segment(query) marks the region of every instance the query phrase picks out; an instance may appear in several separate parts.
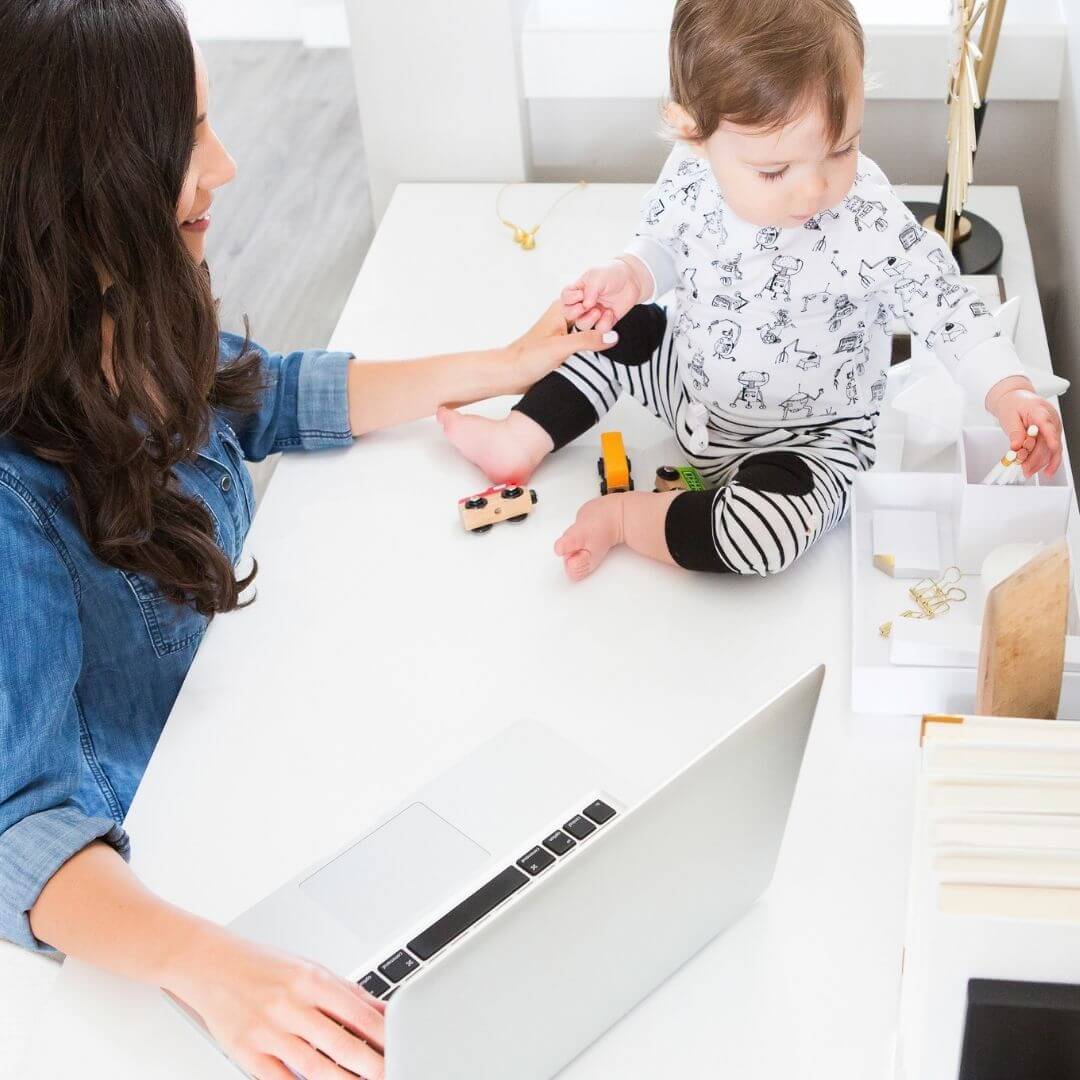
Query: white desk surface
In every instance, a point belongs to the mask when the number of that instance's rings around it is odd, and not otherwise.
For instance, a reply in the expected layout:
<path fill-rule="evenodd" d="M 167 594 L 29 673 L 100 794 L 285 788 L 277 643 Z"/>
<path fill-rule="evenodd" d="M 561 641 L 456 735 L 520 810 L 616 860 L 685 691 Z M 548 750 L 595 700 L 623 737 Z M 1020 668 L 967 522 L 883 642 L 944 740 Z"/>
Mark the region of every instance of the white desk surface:
<path fill-rule="evenodd" d="M 884 1076 L 890 1060 L 900 966 L 915 755 L 914 719 L 854 718 L 849 711 L 850 585 L 848 526 L 839 528 L 789 572 L 766 580 L 689 575 L 619 550 L 585 584 L 569 584 L 550 548 L 582 502 L 596 494 L 596 432 L 548 461 L 533 479 L 540 501 L 531 520 L 476 537 L 461 531 L 454 502 L 486 484 L 427 421 L 364 439 L 349 450 L 285 457 L 274 478 L 248 542 L 260 565 L 257 603 L 213 622 L 127 817 L 136 872 L 170 901 L 227 922 L 522 713 L 533 715 L 620 769 L 640 791 L 660 781 L 793 678 L 823 660 L 828 672 L 773 887 L 746 917 L 687 965 L 567 1069 L 568 1080 L 714 1076 L 859 1080 Z M 541 231 L 537 251 L 522 253 L 494 218 L 494 184 L 399 187 L 346 306 L 333 343 L 367 357 L 394 357 L 493 345 L 519 333 L 575 272 L 619 249 L 635 222 L 642 185 L 594 185 L 566 200 Z M 158 993 L 68 961 L 41 1020 L 24 1076 L 88 1080 L 231 1079 L 237 1074 L 176 1016 Z M 1014 188 L 975 188 L 970 203 L 1004 232 L 1006 290 L 1024 298 L 1018 342 L 1028 363 L 1050 364 L 1020 200 Z M 621 403 L 609 426 L 622 428 L 641 485 L 675 455 L 669 431 L 630 401 Z M 562 187 L 535 185 L 508 191 L 503 212 L 528 224 L 540 218 Z M 913 188 L 905 197 L 935 198 L 934 188 Z"/>

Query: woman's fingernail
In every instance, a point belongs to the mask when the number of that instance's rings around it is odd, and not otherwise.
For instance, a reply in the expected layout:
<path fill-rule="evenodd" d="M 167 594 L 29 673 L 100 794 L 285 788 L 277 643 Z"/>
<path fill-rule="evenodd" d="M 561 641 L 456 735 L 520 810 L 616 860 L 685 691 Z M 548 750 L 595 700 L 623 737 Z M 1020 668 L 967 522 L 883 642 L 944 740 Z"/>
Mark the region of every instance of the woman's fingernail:
<path fill-rule="evenodd" d="M 613 344 L 617 342 L 619 338 L 618 333 L 612 330 L 605 332 L 602 339 L 604 344 Z"/>

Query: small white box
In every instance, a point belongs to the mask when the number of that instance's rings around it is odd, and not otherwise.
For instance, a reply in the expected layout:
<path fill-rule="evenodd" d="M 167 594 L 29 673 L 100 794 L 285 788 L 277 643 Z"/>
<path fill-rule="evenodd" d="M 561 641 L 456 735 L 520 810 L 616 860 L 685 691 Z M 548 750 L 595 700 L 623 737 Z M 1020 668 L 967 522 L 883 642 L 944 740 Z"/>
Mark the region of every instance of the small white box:
<path fill-rule="evenodd" d="M 909 578 L 920 580 L 937 574 L 945 568 L 941 558 L 938 516 L 935 512 L 927 510 L 893 509 L 874 510 L 872 517 L 873 539 L 873 560 L 875 567 L 894 578 Z"/>
<path fill-rule="evenodd" d="M 957 558 L 960 569 L 965 573 L 977 574 L 990 551 L 1005 544 L 1034 541 L 1050 543 L 1065 535 L 1071 496 L 1068 462 L 1064 460 L 1054 477 L 1048 481 L 1043 476 L 1023 485 L 987 485 L 982 482 L 993 467 L 1010 448 L 1006 434 L 998 427 L 970 427 L 963 430 L 960 448 L 960 464 L 963 481 L 957 535 Z"/>

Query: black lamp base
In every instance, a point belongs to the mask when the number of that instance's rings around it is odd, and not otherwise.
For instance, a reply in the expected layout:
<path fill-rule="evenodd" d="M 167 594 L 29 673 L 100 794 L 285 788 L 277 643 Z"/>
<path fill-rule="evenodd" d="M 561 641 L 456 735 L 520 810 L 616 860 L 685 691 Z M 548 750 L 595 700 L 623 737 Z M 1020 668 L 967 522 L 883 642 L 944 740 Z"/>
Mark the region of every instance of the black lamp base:
<path fill-rule="evenodd" d="M 998 273 L 1003 249 L 1003 240 L 998 230 L 982 217 L 965 210 L 963 217 L 972 224 L 971 233 L 961 242 L 954 244 L 953 253 L 959 265 L 961 274 L 972 275 Z M 937 204 L 919 201 L 905 203 L 920 224 L 938 212 Z"/>

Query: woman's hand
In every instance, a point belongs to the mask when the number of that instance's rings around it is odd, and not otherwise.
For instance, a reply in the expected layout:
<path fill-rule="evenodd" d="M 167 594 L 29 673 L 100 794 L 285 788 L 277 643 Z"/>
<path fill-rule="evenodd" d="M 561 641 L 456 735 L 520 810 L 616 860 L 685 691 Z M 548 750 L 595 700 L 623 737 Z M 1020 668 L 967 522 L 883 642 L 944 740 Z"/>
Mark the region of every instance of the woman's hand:
<path fill-rule="evenodd" d="M 516 385 L 516 392 L 523 392 L 580 350 L 600 352 L 614 345 L 618 340 L 617 333 L 608 329 L 596 329 L 579 332 L 570 332 L 567 320 L 562 316 L 562 302 L 556 301 L 527 332 L 507 347 L 508 358 Z"/>
<path fill-rule="evenodd" d="M 642 262 L 633 256 L 624 256 L 585 272 L 579 279 L 563 290 L 561 297 L 563 318 L 580 329 L 608 330 L 615 326 L 627 312 L 649 294 L 652 276 Z"/>
<path fill-rule="evenodd" d="M 996 418 L 1010 440 L 1011 448 L 1017 451 L 1017 460 L 1022 464 L 1024 477 L 1028 478 L 1040 471 L 1048 478 L 1052 477 L 1060 466 L 1062 453 L 1061 420 L 1056 410 L 1044 399 L 1036 394 L 1030 382 L 1025 379 L 1006 380 L 992 388 L 988 396 L 987 407 Z M 1038 428 L 1038 436 L 1029 436 L 1026 431 L 1033 425 Z"/>
<path fill-rule="evenodd" d="M 199 923 L 192 940 L 173 961 L 161 985 L 198 1014 L 215 1040 L 235 1063 L 258 1080 L 294 1080 L 288 1069 L 310 1080 L 384 1079 L 384 1006 L 351 983 L 314 964 L 258 946 L 213 925 Z"/>

